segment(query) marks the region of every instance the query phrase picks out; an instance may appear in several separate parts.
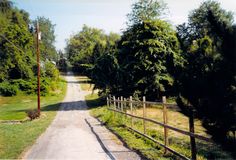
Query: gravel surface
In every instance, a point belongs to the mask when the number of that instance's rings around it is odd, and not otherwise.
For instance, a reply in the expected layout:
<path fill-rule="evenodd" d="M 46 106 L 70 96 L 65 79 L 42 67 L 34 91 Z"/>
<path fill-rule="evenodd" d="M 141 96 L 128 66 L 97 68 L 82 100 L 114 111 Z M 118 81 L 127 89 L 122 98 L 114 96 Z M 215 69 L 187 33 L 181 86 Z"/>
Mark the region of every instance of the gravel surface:
<path fill-rule="evenodd" d="M 68 73 L 66 78 L 68 85 L 66 96 L 53 122 L 48 128 L 45 133 L 40 136 L 36 142 L 26 153 L 23 159 L 65 159 L 88 160 L 109 160 L 107 159 L 115 160 L 113 159 L 122 160 L 137 160 L 141 159 L 137 154 L 124 146 L 117 137 L 108 130 L 103 126 L 94 118 L 90 116 L 87 107 L 84 97 L 88 92 L 81 91 L 80 86 L 75 78 L 72 73 Z"/>

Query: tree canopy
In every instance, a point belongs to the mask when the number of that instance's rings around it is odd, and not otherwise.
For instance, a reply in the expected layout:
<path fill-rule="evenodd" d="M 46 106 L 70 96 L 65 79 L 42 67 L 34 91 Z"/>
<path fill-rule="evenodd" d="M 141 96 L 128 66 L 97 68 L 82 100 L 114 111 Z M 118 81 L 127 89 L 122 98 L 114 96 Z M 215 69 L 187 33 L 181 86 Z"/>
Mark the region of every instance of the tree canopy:
<path fill-rule="evenodd" d="M 128 16 L 127 14 L 128 20 L 127 24 L 130 26 L 143 22 L 143 21 L 160 19 L 160 17 L 166 14 L 167 5 L 161 0 L 140 0 L 138 1 L 132 5 L 132 9 L 130 14 L 129 12 Z"/>
<path fill-rule="evenodd" d="M 0 67 L 0 95 L 12 95 L 16 94 L 19 89 L 28 93 L 35 93 L 36 89 L 36 76 L 37 72 L 36 69 L 37 65 L 36 60 L 36 50 L 35 43 L 36 39 L 35 32 L 35 27 L 36 19 L 35 21 L 30 20 L 29 15 L 25 10 L 21 10 L 14 6 L 12 2 L 7 0 L 0 0 Z M 41 71 L 42 81 L 46 82 L 41 86 L 42 95 L 48 92 L 49 88 L 51 88 L 49 81 L 51 82 L 58 79 L 58 71 L 55 66 L 52 64 L 51 60 L 56 60 L 56 51 L 54 45 L 55 38 L 54 31 L 54 26 L 49 19 L 40 16 L 37 20 L 39 23 L 42 33 L 42 40 L 40 44 L 41 56 Z"/>
<path fill-rule="evenodd" d="M 181 60 L 179 47 L 179 43 L 175 32 L 172 28 L 171 25 L 164 21 L 160 20 L 156 20 L 154 21 L 145 21 L 142 23 L 135 25 L 124 33 L 118 46 L 119 52 L 118 58 L 120 66 L 124 72 L 122 84 L 126 86 L 122 86 L 123 90 L 123 94 L 127 95 L 131 95 L 137 92 L 138 96 L 145 95 L 149 98 L 152 99 L 160 98 L 160 96 L 165 94 L 165 92 L 171 92 L 171 87 L 173 84 L 173 79 L 172 75 L 175 71 L 172 69 L 176 66 L 181 64 Z"/>
<path fill-rule="evenodd" d="M 87 25 L 84 25 L 81 31 L 76 34 L 72 35 L 70 39 L 68 39 L 67 43 L 66 52 L 69 60 L 74 67 L 74 68 L 78 68 L 82 66 L 90 66 L 94 64 L 95 64 L 96 59 L 105 53 L 107 49 L 116 44 L 114 43 L 119 39 L 119 35 L 115 34 L 116 33 L 111 33 L 108 35 L 105 34 L 103 30 L 86 26 Z"/>
<path fill-rule="evenodd" d="M 181 72 L 176 78 L 176 84 L 178 84 L 179 97 L 178 102 L 183 110 L 187 110 L 190 104 L 196 112 L 196 116 L 203 120 L 204 125 L 213 135 L 219 137 L 216 139 L 220 140 L 224 139 L 229 130 L 235 125 L 235 86 L 235 76 L 236 72 L 235 67 L 236 54 L 235 45 L 235 26 L 233 26 L 233 20 L 232 13 L 221 9 L 220 4 L 213 1 L 207 1 L 202 3 L 199 8 L 190 13 L 189 19 L 189 23 L 178 27 L 178 36 L 182 47 L 183 55 L 186 60 Z M 189 104 L 185 103 L 186 99 Z"/>

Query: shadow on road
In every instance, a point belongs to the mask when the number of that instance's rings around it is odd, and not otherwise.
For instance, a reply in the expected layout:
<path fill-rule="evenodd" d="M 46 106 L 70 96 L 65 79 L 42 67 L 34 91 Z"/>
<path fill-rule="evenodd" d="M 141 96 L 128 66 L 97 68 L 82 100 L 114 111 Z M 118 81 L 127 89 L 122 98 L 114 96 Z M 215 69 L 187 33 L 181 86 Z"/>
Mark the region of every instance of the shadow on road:
<path fill-rule="evenodd" d="M 94 130 L 92 125 L 89 123 L 87 119 L 85 119 L 85 121 L 88 125 L 90 128 L 92 132 L 95 136 L 100 145 L 104 151 L 109 157 L 110 158 L 112 159 L 110 160 L 115 160 L 115 158 L 112 154 L 106 147 L 99 136 Z"/>

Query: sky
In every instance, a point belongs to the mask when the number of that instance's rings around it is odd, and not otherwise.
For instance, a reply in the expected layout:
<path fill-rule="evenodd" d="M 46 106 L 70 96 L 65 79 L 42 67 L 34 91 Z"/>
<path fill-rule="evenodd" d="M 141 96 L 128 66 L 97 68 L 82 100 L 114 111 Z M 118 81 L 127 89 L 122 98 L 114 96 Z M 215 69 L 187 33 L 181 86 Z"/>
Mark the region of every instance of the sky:
<path fill-rule="evenodd" d="M 55 45 L 58 50 L 60 49 L 63 50 L 66 45 L 66 40 L 72 35 L 80 31 L 85 24 L 91 27 L 94 27 L 102 29 L 107 33 L 111 32 L 120 33 L 126 28 L 126 23 L 127 19 L 126 15 L 131 12 L 131 5 L 138 0 L 12 0 L 15 6 L 21 9 L 25 10 L 29 13 L 32 20 L 39 16 L 43 16 L 50 19 L 52 23 L 56 25 L 55 30 L 56 40 Z M 190 11 L 194 9 L 199 7 L 203 0 L 162 0 L 167 4 L 169 12 L 165 19 L 169 20 L 173 25 L 177 25 L 187 21 L 188 15 Z M 235 21 L 236 23 L 236 0 L 216 0 L 221 3 L 222 8 L 234 12 Z"/>

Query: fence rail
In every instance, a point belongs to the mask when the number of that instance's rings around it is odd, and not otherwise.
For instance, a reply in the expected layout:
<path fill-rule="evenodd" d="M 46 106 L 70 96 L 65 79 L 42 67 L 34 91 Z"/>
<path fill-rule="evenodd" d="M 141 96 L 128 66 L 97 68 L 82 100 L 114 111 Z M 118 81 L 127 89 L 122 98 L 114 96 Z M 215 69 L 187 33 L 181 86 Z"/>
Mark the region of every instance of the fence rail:
<path fill-rule="evenodd" d="M 111 97 L 107 97 L 107 105 L 109 110 L 131 117 L 131 126 L 126 126 L 128 129 L 133 131 L 157 143 L 161 146 L 165 148 L 165 154 L 168 150 L 169 151 L 183 159 L 190 160 L 190 159 L 195 160 L 196 160 L 196 157 L 197 151 L 195 139 L 197 139 L 208 142 L 213 142 L 211 139 L 198 134 L 194 133 L 194 117 L 192 112 L 189 117 L 189 131 L 187 131 L 168 125 L 168 108 L 178 108 L 178 106 L 170 103 L 166 103 L 166 99 L 164 95 L 162 98 L 162 102 L 154 102 L 146 101 L 146 97 L 143 97 L 143 101 L 136 101 L 132 100 L 132 96 L 128 99 L 121 97 L 117 98 L 117 100 L 115 96 Z M 167 145 L 169 145 L 168 138 L 168 130 L 171 130 L 179 133 L 185 135 L 189 136 L 190 140 L 191 152 L 191 158 L 189 158 L 183 155 L 172 149 Z M 150 122 L 158 125 L 164 127 L 164 144 L 161 143 L 146 134 L 146 122 Z M 153 119 L 147 118 L 146 111 L 146 106 L 148 105 L 162 105 L 163 107 L 163 122 L 159 122 L 159 121 Z M 143 105 L 143 116 L 138 116 L 133 114 L 133 108 L 134 104 Z M 134 128 L 134 119 L 132 118 L 143 120 L 143 133 L 135 129 Z M 128 106 L 126 105 L 128 104 L 130 108 L 130 113 L 126 113 L 126 111 L 124 111 L 124 106 Z"/>

